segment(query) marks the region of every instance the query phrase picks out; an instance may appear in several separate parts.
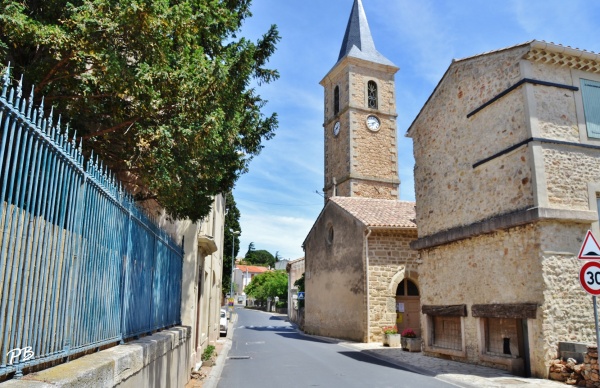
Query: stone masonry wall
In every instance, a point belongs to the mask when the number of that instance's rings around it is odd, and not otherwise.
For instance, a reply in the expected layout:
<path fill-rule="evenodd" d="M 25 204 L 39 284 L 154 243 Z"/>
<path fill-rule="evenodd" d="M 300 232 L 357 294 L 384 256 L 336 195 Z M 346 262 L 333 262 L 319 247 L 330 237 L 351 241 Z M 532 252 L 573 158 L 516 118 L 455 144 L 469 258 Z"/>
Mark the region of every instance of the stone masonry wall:
<path fill-rule="evenodd" d="M 535 225 L 526 226 L 484 235 L 421 251 L 422 262 L 420 269 L 421 305 L 443 305 L 466 304 L 468 313 L 464 320 L 464 328 L 466 359 L 459 360 L 487 365 L 479 360 L 480 344 L 478 339 L 479 319 L 471 317 L 471 305 L 476 304 L 503 303 L 543 303 L 544 291 L 543 281 L 539 268 L 538 245 Z M 541 314 L 538 310 L 537 319 L 531 321 L 530 336 L 536 339 L 529 346 L 538 346 L 543 343 Z M 544 372 L 539 369 L 540 360 L 532 360 L 532 366 L 539 374 Z M 425 315 L 420 320 L 425 322 Z"/>
<path fill-rule="evenodd" d="M 352 65 L 349 67 L 350 77 L 349 79 L 351 92 L 349 96 L 350 106 L 358 109 L 362 109 L 375 114 L 379 113 L 387 115 L 396 115 L 396 109 L 395 88 L 394 75 L 377 68 L 367 68 L 364 66 L 379 66 L 374 64 L 366 64 L 362 61 L 361 65 Z M 375 81 L 378 86 L 378 90 L 379 104 L 378 109 L 373 109 L 367 108 L 367 83 L 371 80 Z"/>
<path fill-rule="evenodd" d="M 589 210 L 588 183 L 600 183 L 600 151 L 593 149 L 578 148 L 561 145 L 544 143 L 543 148 L 544 164 L 549 207 L 566 209 Z M 585 122 L 584 118 L 577 115 L 575 92 L 564 88 L 538 86 L 534 87 L 535 114 L 537 118 L 539 134 L 533 134 L 545 139 L 552 139 L 575 143 L 581 143 L 581 138 L 586 138 L 586 134 L 580 134 L 579 130 L 578 121 Z M 570 67 L 560 67 L 555 65 L 533 62 L 531 66 L 531 74 L 533 78 L 562 85 L 580 87 L 577 76 Z M 599 146 L 600 140 L 592 143 Z"/>
<path fill-rule="evenodd" d="M 546 173 L 548 200 L 552 207 L 558 208 L 584 210 L 589 210 L 588 182 L 600 182 L 600 151 L 591 149 L 576 148 L 569 148 L 551 145 L 547 145 L 544 149 L 544 162 Z"/>
<path fill-rule="evenodd" d="M 523 147 L 474 168 L 474 164 L 528 138 L 523 87 L 518 88 L 469 118 L 467 114 L 519 81 L 521 77 L 519 62 L 525 51 L 522 47 L 454 63 L 413 125 L 410 134 L 414 141 L 415 171 L 415 183 L 419 236 L 425 236 L 454 227 L 466 225 L 500 214 L 533 206 L 531 155 L 527 147 Z"/>
<path fill-rule="evenodd" d="M 409 243 L 417 238 L 417 230 L 405 230 L 403 231 L 374 231 L 369 238 L 369 278 L 370 288 L 369 292 L 370 302 L 370 309 L 369 313 L 370 325 L 369 342 L 380 342 L 382 337 L 382 327 L 395 325 L 396 312 L 395 295 L 397 286 L 404 278 L 409 277 L 418 285 L 419 273 L 418 252 L 410 248 Z"/>
<path fill-rule="evenodd" d="M 539 137 L 574 142 L 579 142 L 579 134 L 575 104 L 574 92 L 566 89 L 542 86 L 535 86 L 534 91 L 536 116 L 538 123 Z M 567 67 L 562 67 L 544 64 L 534 63 L 531 66 L 531 78 L 544 81 L 565 85 L 572 85 L 573 81 L 571 74 L 571 70 Z"/>
<path fill-rule="evenodd" d="M 532 372 L 538 377 L 546 377 L 549 361 L 556 357 L 558 341 L 590 342 L 594 339 L 593 316 L 590 298 L 579 286 L 578 273 L 581 263 L 576 258 L 586 227 L 581 224 L 543 222 L 483 235 L 430 249 L 421 251 L 420 279 L 422 294 L 420 303 L 430 305 L 467 304 L 468 316 L 464 319 L 467 361 L 487 365 L 479 359 L 481 345 L 478 341 L 479 319 L 472 317 L 470 312 L 472 304 L 519 303 L 538 303 L 537 319 L 528 319 L 530 355 Z"/>
<path fill-rule="evenodd" d="M 325 93 L 324 149 L 325 160 L 324 173 L 325 176 L 324 187 L 328 187 L 333 184 L 333 177 L 337 177 L 337 183 L 341 185 L 340 179 L 350 173 L 350 136 L 349 127 L 350 125 L 349 112 L 342 108 L 348 106 L 349 94 L 349 89 L 348 74 L 345 72 L 336 72 L 333 79 L 327 79 L 327 83 L 324 83 Z M 333 106 L 334 102 L 333 91 L 336 85 L 339 86 L 340 94 L 340 115 L 334 116 Z M 337 137 L 333 135 L 333 126 L 338 119 L 340 122 L 340 131 Z M 327 191 L 328 197 L 333 195 L 333 190 L 332 188 Z"/>
<path fill-rule="evenodd" d="M 397 141 L 396 109 L 394 89 L 394 75 L 376 70 L 351 65 L 350 70 L 351 107 L 357 108 L 352 113 L 350 118 L 352 139 L 351 138 L 352 152 L 351 170 L 353 174 L 368 177 L 373 177 L 386 180 L 393 180 L 398 178 L 397 163 Z M 367 107 L 367 85 L 370 80 L 376 82 L 378 87 L 378 109 L 371 109 Z M 381 125 L 378 131 L 374 132 L 368 129 L 366 125 L 366 119 L 371 114 L 376 115 L 380 121 Z M 397 199 L 397 192 L 392 193 L 384 188 L 373 198 L 380 198 Z M 375 182 L 361 182 L 363 186 L 371 186 L 376 189 L 380 188 L 383 184 Z M 361 190 L 357 192 L 353 190 L 353 195 L 360 193 L 360 196 L 368 196 L 363 194 L 367 190 Z M 383 196 L 386 192 L 389 196 Z"/>
<path fill-rule="evenodd" d="M 396 185 L 380 183 L 375 186 L 371 184 L 353 181 L 352 188 L 352 196 L 383 199 L 398 199 L 398 190 Z"/>
<path fill-rule="evenodd" d="M 363 62 L 356 63 L 348 61 L 340 64 L 322 81 L 325 91 L 324 141 L 325 145 L 325 185 L 328 197 L 333 195 L 332 185 L 334 176 L 339 186 L 337 195 L 347 195 L 366 196 L 362 194 L 381 188 L 375 198 L 397 199 L 397 188 L 388 189 L 388 184 L 369 181 L 361 182 L 361 185 L 372 186 L 370 190 L 361 189 L 355 192 L 345 180 L 350 174 L 389 181 L 398 180 L 397 163 L 396 116 L 394 81 L 394 75 L 380 65 Z M 371 80 L 378 84 L 378 109 L 368 109 L 367 104 L 367 83 Z M 376 133 L 366 128 L 366 119 L 369 114 L 375 114 L 380 119 L 381 127 Z M 340 111 L 338 115 L 334 115 L 334 90 L 337 84 L 340 91 Z M 334 123 L 340 121 L 340 132 L 337 137 L 332 134 Z"/>
<path fill-rule="evenodd" d="M 360 227 L 350 215 L 330 202 L 322 212 L 305 241 L 305 283 L 306 289 L 305 312 L 305 333 L 352 340 L 362 342 L 366 341 L 366 315 L 364 286 L 365 282 L 363 254 L 363 238 L 364 228 Z M 331 234 L 328 230 L 333 227 Z"/>
<path fill-rule="evenodd" d="M 352 132 L 353 157 L 352 162 L 352 170 L 355 174 L 386 179 L 397 179 L 396 123 L 395 119 L 386 120 L 386 117 L 378 116 L 381 122 L 381 128 L 376 132 L 369 130 L 366 125 L 366 119 L 369 114 L 365 112 L 354 112 L 351 116 L 352 127 L 355 129 Z"/>
<path fill-rule="evenodd" d="M 556 357 L 558 341 L 572 342 L 595 343 L 595 331 L 592 298 L 581 287 L 579 279 L 579 271 L 583 263 L 577 257 L 582 242 L 589 225 L 568 223 L 544 222 L 538 225 L 540 255 L 542 280 L 545 286 L 544 292 L 544 303 L 542 307 L 542 326 L 539 340 L 544 342 L 544 346 L 534 350 L 537 359 L 543 359 L 546 363 Z"/>

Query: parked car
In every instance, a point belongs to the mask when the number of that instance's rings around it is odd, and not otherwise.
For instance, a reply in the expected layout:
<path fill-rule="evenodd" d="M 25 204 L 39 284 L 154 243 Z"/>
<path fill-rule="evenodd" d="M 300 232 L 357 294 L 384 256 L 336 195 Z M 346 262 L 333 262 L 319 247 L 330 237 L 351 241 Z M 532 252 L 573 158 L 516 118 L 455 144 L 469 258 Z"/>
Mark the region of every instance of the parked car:
<path fill-rule="evenodd" d="M 226 335 L 227 335 L 228 327 L 228 322 L 227 313 L 225 309 L 221 309 L 220 312 L 220 333 Z"/>

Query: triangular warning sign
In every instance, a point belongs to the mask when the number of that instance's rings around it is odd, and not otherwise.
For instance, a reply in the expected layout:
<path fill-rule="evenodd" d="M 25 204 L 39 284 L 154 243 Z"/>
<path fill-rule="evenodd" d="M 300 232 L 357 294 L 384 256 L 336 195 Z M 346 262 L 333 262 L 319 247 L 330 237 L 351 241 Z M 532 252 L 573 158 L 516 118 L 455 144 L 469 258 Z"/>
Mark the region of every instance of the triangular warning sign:
<path fill-rule="evenodd" d="M 598 244 L 591 231 L 588 230 L 578 256 L 579 259 L 587 259 L 600 260 L 600 247 Z"/>

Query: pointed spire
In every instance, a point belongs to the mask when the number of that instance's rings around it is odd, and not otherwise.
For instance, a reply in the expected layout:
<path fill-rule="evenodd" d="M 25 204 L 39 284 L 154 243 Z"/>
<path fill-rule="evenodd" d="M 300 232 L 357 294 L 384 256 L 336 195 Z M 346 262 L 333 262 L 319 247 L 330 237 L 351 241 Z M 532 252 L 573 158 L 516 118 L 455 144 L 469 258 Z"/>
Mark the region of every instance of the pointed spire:
<path fill-rule="evenodd" d="M 395 66 L 392 62 L 379 53 L 375 47 L 366 16 L 361 0 L 354 0 L 353 6 L 345 33 L 338 59 L 338 61 L 347 56 L 354 57 L 386 65 Z"/>

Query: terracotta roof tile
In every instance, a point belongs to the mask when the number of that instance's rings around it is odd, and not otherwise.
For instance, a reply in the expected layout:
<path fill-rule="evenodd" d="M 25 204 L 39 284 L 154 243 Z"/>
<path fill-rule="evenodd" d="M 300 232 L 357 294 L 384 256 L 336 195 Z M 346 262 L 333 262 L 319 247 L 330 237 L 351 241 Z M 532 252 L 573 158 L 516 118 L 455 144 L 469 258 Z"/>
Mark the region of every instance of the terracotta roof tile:
<path fill-rule="evenodd" d="M 257 273 L 261 273 L 269 271 L 270 270 L 266 267 L 259 266 L 241 265 L 236 265 L 236 268 L 240 269 L 242 272 Z"/>
<path fill-rule="evenodd" d="M 415 202 L 354 197 L 331 197 L 329 200 L 338 205 L 367 226 L 376 227 L 382 227 L 416 229 L 416 225 Z"/>

